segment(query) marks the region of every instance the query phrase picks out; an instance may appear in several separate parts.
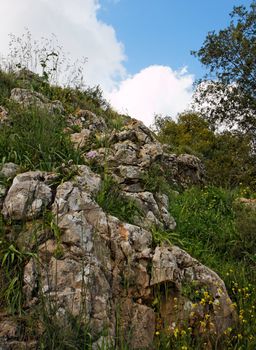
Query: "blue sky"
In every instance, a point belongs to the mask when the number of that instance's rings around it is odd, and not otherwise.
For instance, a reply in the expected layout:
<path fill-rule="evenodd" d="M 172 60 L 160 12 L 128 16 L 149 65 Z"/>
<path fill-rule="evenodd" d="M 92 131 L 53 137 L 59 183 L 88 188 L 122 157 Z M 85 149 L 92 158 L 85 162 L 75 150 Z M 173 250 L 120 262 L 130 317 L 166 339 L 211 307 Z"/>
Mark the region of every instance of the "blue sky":
<path fill-rule="evenodd" d="M 86 86 L 100 85 L 106 98 L 117 111 L 130 115 L 143 121 L 148 125 L 152 124 L 155 114 L 166 115 L 176 118 L 178 113 L 188 110 L 193 97 L 195 80 L 203 76 L 205 72 L 196 58 L 190 55 L 190 50 L 197 50 L 201 47 L 208 32 L 225 28 L 230 22 L 229 14 L 235 6 L 242 5 L 249 6 L 252 0 L 67 0 L 0 0 L 1 17 L 0 26 L 0 60 L 8 54 L 9 32 L 19 37 L 24 33 L 24 27 L 28 28 L 33 38 L 40 41 L 41 37 L 49 38 L 53 32 L 58 39 L 59 43 L 70 56 L 73 61 L 81 57 L 86 57 L 87 61 L 83 68 Z M 19 56 L 13 58 L 18 60 Z"/>
<path fill-rule="evenodd" d="M 229 14 L 234 6 L 244 5 L 248 7 L 252 1 L 244 0 L 121 0 L 117 1 L 105 0 L 101 0 L 102 7 L 99 13 L 99 18 L 105 22 L 112 25 L 116 31 L 117 37 L 125 46 L 125 51 L 127 58 L 125 65 L 128 71 L 132 74 L 136 73 L 144 67 L 154 64 L 170 66 L 175 70 L 184 66 L 188 66 L 189 72 L 195 74 L 197 78 L 206 72 L 196 58 L 190 55 L 190 50 L 198 50 L 201 46 L 208 32 L 213 30 L 217 31 L 224 28 L 229 24 L 230 20 Z"/>

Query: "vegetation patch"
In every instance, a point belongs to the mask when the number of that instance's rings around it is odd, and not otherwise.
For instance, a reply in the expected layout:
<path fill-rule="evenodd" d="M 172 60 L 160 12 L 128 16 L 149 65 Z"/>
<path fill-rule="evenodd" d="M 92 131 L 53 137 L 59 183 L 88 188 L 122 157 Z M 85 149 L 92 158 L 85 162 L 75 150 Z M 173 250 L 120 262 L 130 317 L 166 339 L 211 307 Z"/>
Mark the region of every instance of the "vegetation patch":
<path fill-rule="evenodd" d="M 116 217 L 125 222 L 133 224 L 134 223 L 134 219 L 139 217 L 142 215 L 141 211 L 133 200 L 127 198 L 122 195 L 119 189 L 118 184 L 114 181 L 112 177 L 108 175 L 105 175 L 102 183 L 101 188 L 96 197 L 96 201 L 102 208 L 106 212 Z"/>

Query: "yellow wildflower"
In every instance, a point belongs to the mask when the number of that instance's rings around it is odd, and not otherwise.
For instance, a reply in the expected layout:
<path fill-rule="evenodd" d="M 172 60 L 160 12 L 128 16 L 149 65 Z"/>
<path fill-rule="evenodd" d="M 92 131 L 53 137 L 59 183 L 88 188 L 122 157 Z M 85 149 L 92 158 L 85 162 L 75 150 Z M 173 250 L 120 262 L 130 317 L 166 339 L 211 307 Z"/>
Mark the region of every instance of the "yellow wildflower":
<path fill-rule="evenodd" d="M 175 338 L 177 338 L 179 333 L 179 329 L 177 328 L 175 328 L 173 333 Z"/>

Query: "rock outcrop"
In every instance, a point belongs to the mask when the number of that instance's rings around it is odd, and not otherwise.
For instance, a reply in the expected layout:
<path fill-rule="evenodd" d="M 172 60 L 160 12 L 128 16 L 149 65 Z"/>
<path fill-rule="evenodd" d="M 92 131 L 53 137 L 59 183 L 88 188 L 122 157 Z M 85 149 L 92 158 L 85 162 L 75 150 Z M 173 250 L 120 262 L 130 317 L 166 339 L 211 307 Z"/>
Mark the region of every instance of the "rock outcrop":
<path fill-rule="evenodd" d="M 213 337 L 219 337 L 235 320 L 235 312 L 223 282 L 218 275 L 178 247 L 167 243 L 157 244 L 153 228 L 170 231 L 174 230 L 176 223 L 169 210 L 168 197 L 156 182 L 160 176 L 168 185 L 186 187 L 190 185 L 203 183 L 204 169 L 199 159 L 191 155 L 177 155 L 169 153 L 166 146 L 159 143 L 153 133 L 139 121 L 127 118 L 120 130 L 111 130 L 104 119 L 87 110 L 80 110 L 67 117 L 66 131 L 75 147 L 83 151 L 85 164 L 75 166 L 75 174 L 68 179 L 60 181 L 58 174 L 39 171 L 20 172 L 19 167 L 12 163 L 4 164 L 0 172 L 0 176 L 6 180 L 0 186 L 0 207 L 4 221 L 17 223 L 21 228 L 15 239 L 21 251 L 32 250 L 33 254 L 26 254 L 23 277 L 24 308 L 29 315 L 43 299 L 45 308 L 53 306 L 60 324 L 71 315 L 88 326 L 95 350 L 104 344 L 111 344 L 118 350 L 120 340 L 127 342 L 130 349 L 151 349 L 156 331 L 161 329 L 172 334 L 175 328 L 186 325 L 202 333 L 199 324 L 207 312 L 207 329 Z M 91 170 L 102 167 L 104 175 L 113 177 L 122 197 L 136 204 L 141 214 L 135 218 L 133 224 L 125 222 L 103 210 L 96 200 L 105 179 Z M 37 333 L 24 346 L 24 341 L 19 339 L 19 323 L 7 313 L 0 313 L 0 349 L 37 348 L 37 341 L 44 330 L 39 318 Z M 11 99 L 24 106 L 34 105 L 49 112 L 63 113 L 64 109 L 60 101 L 51 102 L 41 94 L 17 87 L 11 91 Z M 7 112 L 0 107 L 0 123 L 7 118 Z M 194 292 L 201 297 L 195 303 Z"/>
<path fill-rule="evenodd" d="M 24 268 L 24 291 L 26 298 L 25 308 L 32 310 L 43 295 L 49 303 L 53 303 L 61 320 L 71 314 L 75 317 L 82 315 L 82 320 L 89 324 L 95 346 L 103 342 L 115 344 L 118 349 L 118 342 L 116 335 L 118 322 L 119 335 L 129 343 L 131 349 L 151 348 L 156 329 L 157 319 L 161 318 L 162 327 L 172 333 L 175 326 L 186 324 L 194 326 L 207 309 L 212 333 L 219 335 L 234 322 L 234 311 L 223 281 L 212 271 L 201 264 L 180 248 L 166 244 L 155 246 L 152 232 L 137 225 L 128 224 L 104 212 L 94 199 L 100 188 L 101 180 L 99 175 L 93 173 L 86 165 L 79 167 L 74 179 L 60 184 L 55 191 L 51 190 L 51 180 L 55 178 L 52 173 L 32 172 L 17 174 L 5 197 L 2 212 L 5 217 L 15 220 L 34 220 L 33 224 L 36 225 L 41 212 L 46 206 L 52 213 L 51 232 L 40 233 L 40 243 L 37 249 L 37 257 L 31 258 Z M 151 211 L 163 226 L 170 225 L 161 208 L 165 208 L 166 196 L 158 197 L 158 205 L 151 192 L 137 192 L 140 201 L 150 203 L 153 207 L 142 204 L 146 218 Z M 208 299 L 203 303 L 193 304 L 193 296 L 184 293 L 184 288 L 189 285 L 196 290 L 204 290 Z M 11 332 L 8 319 L 4 317 L 0 322 L 0 329 L 6 329 L 1 338 L 17 341 L 15 327 L 12 322 Z"/>
<path fill-rule="evenodd" d="M 44 95 L 38 92 L 27 89 L 20 88 L 16 88 L 11 91 L 11 95 L 10 99 L 16 102 L 25 107 L 32 106 L 38 108 L 47 110 L 50 113 L 55 113 L 53 112 L 61 113 L 65 110 L 64 109 L 61 102 L 59 101 L 51 101 L 47 99 Z"/>

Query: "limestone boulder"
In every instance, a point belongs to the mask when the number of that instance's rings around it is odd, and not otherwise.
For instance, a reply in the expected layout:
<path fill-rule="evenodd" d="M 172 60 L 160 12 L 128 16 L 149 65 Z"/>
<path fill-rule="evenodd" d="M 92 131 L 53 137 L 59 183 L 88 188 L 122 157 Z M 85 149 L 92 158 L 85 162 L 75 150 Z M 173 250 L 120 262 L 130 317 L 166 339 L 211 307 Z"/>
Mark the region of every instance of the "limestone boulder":
<path fill-rule="evenodd" d="M 114 144 L 113 147 L 113 153 L 109 156 L 108 157 L 108 161 L 110 162 L 111 166 L 112 164 L 117 166 L 122 165 L 136 165 L 138 162 L 138 155 L 139 149 L 137 145 L 131 141 L 130 140 L 126 140 L 123 142 L 119 142 Z"/>
<path fill-rule="evenodd" d="M 194 326 L 199 325 L 205 314 L 208 314 L 210 319 L 208 332 L 215 334 L 220 335 L 236 321 L 236 313 L 232 303 L 229 297 L 224 283 L 217 274 L 210 269 L 203 265 L 183 250 L 175 246 L 166 246 L 156 247 L 152 260 L 152 271 L 151 286 L 165 285 L 166 292 L 166 296 L 161 298 L 160 303 L 164 324 L 181 326 L 185 322 Z M 201 298 L 196 304 L 193 298 L 201 293 Z M 189 294 L 184 293 L 184 286 L 190 290 Z M 177 301 L 179 301 L 179 312 L 174 310 L 178 308 Z"/>
<path fill-rule="evenodd" d="M 20 174 L 15 177 L 11 186 L 7 194 L 3 204 L 2 214 L 3 214 L 5 218 L 10 218 L 14 220 L 19 220 L 32 219 L 38 217 L 47 206 L 51 203 L 52 199 L 52 191 L 47 181 L 47 174 L 39 171 L 31 171 L 29 172 Z"/>
<path fill-rule="evenodd" d="M 25 107 L 32 106 L 34 106 L 38 108 L 47 110 L 50 113 L 62 113 L 64 112 L 64 108 L 61 102 L 56 100 L 57 101 L 51 101 L 48 99 L 42 94 L 28 89 L 18 88 L 14 88 L 13 90 L 12 88 L 10 99 L 20 104 Z"/>
<path fill-rule="evenodd" d="M 142 122 L 135 119 L 132 119 L 126 123 L 124 129 L 124 130 L 118 132 L 116 131 L 113 132 L 110 138 L 110 142 L 115 143 L 122 142 L 126 140 L 130 140 L 130 141 L 135 143 L 141 145 L 141 146 L 147 143 L 157 142 L 156 141 L 156 140 L 152 133 Z"/>
<path fill-rule="evenodd" d="M 103 117 L 98 116 L 94 113 L 86 109 L 79 109 L 73 114 L 69 115 L 67 120 L 68 124 L 71 129 L 77 128 L 81 130 L 83 129 L 88 130 L 93 133 L 95 132 L 99 133 L 100 132 L 104 132 L 107 130 L 107 126 L 105 121 Z"/>
<path fill-rule="evenodd" d="M 97 194 L 100 188 L 101 184 L 101 179 L 100 175 L 97 174 L 92 171 L 89 166 L 83 165 L 79 165 L 77 169 L 78 169 L 78 175 L 76 175 L 74 179 L 76 183 L 80 186 L 86 191 L 93 195 Z"/>
<path fill-rule="evenodd" d="M 123 191 L 123 196 L 133 201 L 134 201 L 143 214 L 142 217 L 138 218 L 136 222 L 145 228 L 150 229 L 153 227 L 157 227 L 168 230 L 174 230 L 176 226 L 175 220 L 170 214 L 168 209 L 169 205 L 169 201 L 167 196 L 163 194 L 154 194 L 150 192 L 145 192 L 141 191 L 137 193 Z"/>
<path fill-rule="evenodd" d="M 73 133 L 70 135 L 71 141 L 75 146 L 75 148 L 82 148 L 89 142 L 91 134 L 91 131 L 88 129 L 83 129 L 78 133 Z"/>
<path fill-rule="evenodd" d="M 98 116 L 94 113 L 88 110 L 80 109 L 75 114 L 75 118 L 72 120 L 77 122 L 82 128 L 91 130 L 92 131 L 102 132 L 106 130 L 107 128 L 106 123 L 103 117 Z M 72 121 L 70 121 L 71 123 L 72 125 Z"/>
<path fill-rule="evenodd" d="M 187 154 L 182 154 L 177 157 L 178 171 L 177 178 L 177 182 L 181 183 L 185 187 L 186 187 L 193 184 L 199 184 L 203 183 L 204 179 L 205 171 L 203 164 L 199 158 L 195 156 Z"/>

